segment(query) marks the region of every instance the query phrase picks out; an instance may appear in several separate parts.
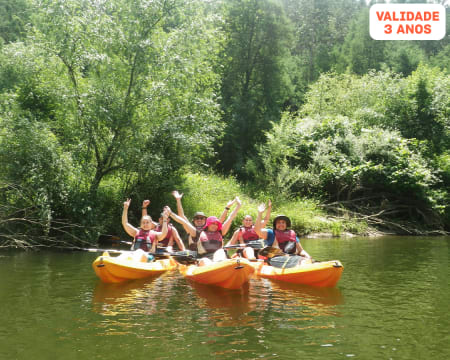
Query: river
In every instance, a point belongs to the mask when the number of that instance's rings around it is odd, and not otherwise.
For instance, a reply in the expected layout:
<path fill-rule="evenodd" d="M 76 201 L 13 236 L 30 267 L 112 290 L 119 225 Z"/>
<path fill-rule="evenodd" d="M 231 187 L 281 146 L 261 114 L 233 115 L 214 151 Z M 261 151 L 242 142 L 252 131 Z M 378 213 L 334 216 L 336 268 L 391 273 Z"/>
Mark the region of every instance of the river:
<path fill-rule="evenodd" d="M 189 283 L 175 270 L 157 278 L 118 284 L 103 284 L 96 277 L 90 265 L 97 254 L 82 252 L 0 252 L 0 359 L 219 359 L 450 359 L 450 237 L 382 237 L 377 238 L 307 239 L 302 241 L 304 248 L 315 258 L 321 260 L 339 259 L 344 264 L 344 272 L 336 288 L 326 289 L 292 285 L 255 278 L 243 290 L 231 291 Z"/>

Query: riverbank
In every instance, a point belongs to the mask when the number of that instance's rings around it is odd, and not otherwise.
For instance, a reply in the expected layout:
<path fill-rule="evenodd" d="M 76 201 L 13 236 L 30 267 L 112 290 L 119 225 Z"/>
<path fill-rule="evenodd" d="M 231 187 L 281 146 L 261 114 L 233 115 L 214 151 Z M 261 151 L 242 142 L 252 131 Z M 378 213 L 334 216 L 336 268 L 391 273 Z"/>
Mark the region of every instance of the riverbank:
<path fill-rule="evenodd" d="M 218 216 L 222 213 L 228 201 L 238 196 L 242 202 L 242 206 L 230 229 L 235 229 L 242 225 L 242 220 L 245 215 L 250 215 L 255 219 L 257 215 L 257 208 L 262 202 L 266 203 L 270 198 L 273 204 L 271 219 L 280 214 L 288 215 L 292 222 L 292 227 L 301 238 L 347 238 L 358 236 L 378 237 L 387 235 L 438 236 L 450 235 L 439 229 L 420 229 L 419 224 L 391 219 L 382 221 L 374 215 L 370 216 L 357 216 L 341 207 L 339 214 L 329 212 L 326 207 L 317 200 L 302 198 L 285 200 L 276 194 L 259 193 L 255 195 L 232 177 L 224 177 L 213 173 L 205 174 L 187 172 L 175 188 L 183 194 L 182 201 L 185 213 L 190 219 L 196 211 L 202 211 L 206 214 Z M 103 220 L 97 229 L 91 229 L 72 224 L 73 229 L 84 229 L 86 233 L 92 236 L 76 236 L 70 231 L 65 231 L 65 236 L 57 236 L 28 234 L 26 226 L 24 232 L 17 231 L 12 235 L 0 234 L 0 248 L 17 248 L 24 249 L 89 247 L 97 242 L 98 234 L 114 234 L 127 239 L 120 222 L 114 222 L 114 226 L 110 227 Z M 152 201 L 148 211 L 154 216 L 158 215 L 163 206 L 168 205 L 176 212 L 176 203 L 169 191 L 158 201 Z M 140 204 L 142 200 L 149 197 L 153 200 L 151 194 L 138 194 L 133 200 L 133 221 L 137 222 L 140 215 Z M 120 218 L 121 208 L 121 201 L 114 201 L 111 212 L 104 219 Z M 374 223 L 388 226 L 373 226 Z M 231 236 L 231 231 L 226 238 Z"/>
<path fill-rule="evenodd" d="M 418 224 L 392 219 L 382 222 L 377 216 L 355 216 L 350 212 L 341 211 L 338 217 L 335 213 L 326 212 L 326 207 L 316 200 L 303 198 L 291 199 L 279 199 L 276 194 L 269 194 L 261 193 L 256 196 L 249 195 L 249 191 L 235 179 L 231 177 L 225 177 L 215 174 L 186 173 L 179 191 L 184 193 L 183 200 L 183 206 L 186 214 L 191 215 L 197 211 L 202 211 L 207 214 L 220 215 L 227 201 L 238 195 L 242 201 L 242 207 L 233 223 L 232 228 L 236 228 L 241 225 L 243 217 L 248 214 L 256 218 L 258 205 L 271 199 L 273 204 L 271 219 L 280 214 L 285 214 L 291 218 L 293 229 L 301 236 L 307 238 L 320 238 L 365 236 L 376 237 L 390 235 L 449 235 L 445 232 L 437 229 L 422 229 Z M 381 226 L 373 226 L 378 222 Z M 174 202 L 169 197 L 168 202 Z"/>

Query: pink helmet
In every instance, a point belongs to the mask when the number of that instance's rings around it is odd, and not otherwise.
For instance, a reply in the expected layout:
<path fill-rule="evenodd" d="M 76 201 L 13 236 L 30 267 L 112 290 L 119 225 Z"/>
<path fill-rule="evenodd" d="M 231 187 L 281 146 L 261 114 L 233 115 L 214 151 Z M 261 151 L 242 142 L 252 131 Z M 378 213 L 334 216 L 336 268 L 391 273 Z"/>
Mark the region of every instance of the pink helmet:
<path fill-rule="evenodd" d="M 218 231 L 221 231 L 222 229 L 222 224 L 217 217 L 213 216 L 211 216 L 207 218 L 206 223 L 203 229 L 205 230 L 212 224 L 216 223 L 218 226 Z"/>

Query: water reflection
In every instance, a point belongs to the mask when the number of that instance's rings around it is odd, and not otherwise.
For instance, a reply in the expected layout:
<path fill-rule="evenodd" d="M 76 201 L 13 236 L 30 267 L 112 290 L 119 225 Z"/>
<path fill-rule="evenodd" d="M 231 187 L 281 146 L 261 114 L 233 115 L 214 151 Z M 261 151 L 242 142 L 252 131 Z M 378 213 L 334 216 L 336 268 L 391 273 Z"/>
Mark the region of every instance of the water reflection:
<path fill-rule="evenodd" d="M 160 307 L 161 297 L 169 297 L 173 284 L 168 276 L 164 273 L 161 277 L 136 280 L 122 283 L 112 284 L 108 284 L 98 281 L 95 287 L 92 300 L 93 304 L 93 310 L 104 315 L 130 314 L 134 314 L 138 313 L 148 315 L 154 314 L 158 311 L 166 311 L 166 309 Z"/>
<path fill-rule="evenodd" d="M 213 309 L 228 309 L 232 314 L 237 315 L 250 311 L 249 300 L 249 291 L 250 285 L 247 283 L 242 289 L 236 290 L 230 290 L 218 287 L 210 286 L 193 282 L 189 282 L 197 295 L 204 300 L 200 306 L 203 307 L 207 307 Z"/>
<path fill-rule="evenodd" d="M 347 268 L 336 289 L 320 289 L 256 278 L 251 280 L 248 287 L 238 292 L 199 287 L 189 283 L 176 271 L 165 274 L 159 278 L 107 285 L 97 281 L 91 267 L 94 255 L 85 253 L 55 254 L 49 252 L 9 254 L 2 253 L 0 259 L 0 292 L 2 303 L 2 327 L 0 331 L 0 359 L 83 359 L 91 356 L 113 360 L 131 357 L 179 360 L 190 359 L 299 359 L 306 356 L 312 359 L 340 359 L 348 357 L 371 359 L 450 359 L 448 301 L 450 294 L 450 238 L 395 238 L 382 239 L 341 239 L 309 240 L 305 247 L 320 258 L 339 258 Z"/>
<path fill-rule="evenodd" d="M 141 279 L 143 280 L 138 280 L 121 283 L 105 283 L 98 281 L 95 287 L 92 300 L 94 304 L 105 304 L 114 305 L 129 301 L 134 300 L 139 297 L 138 293 L 141 291 L 145 291 L 145 288 L 151 285 L 156 279 Z"/>
<path fill-rule="evenodd" d="M 283 282 L 278 282 L 272 281 L 272 290 L 277 292 L 288 300 L 295 300 L 298 304 L 308 306 L 314 307 L 317 305 L 336 305 L 343 304 L 344 300 L 343 296 L 339 288 L 329 288 L 315 287 L 299 284 L 295 284 Z"/>
<path fill-rule="evenodd" d="M 158 278 L 137 280 L 118 284 L 106 284 L 99 281 L 96 285 L 93 294 L 93 310 L 104 315 L 116 315 L 120 313 L 137 313 L 150 314 L 168 311 L 163 305 L 173 298 L 183 296 L 183 308 L 193 308 L 189 312 L 199 309 L 208 310 L 212 317 L 217 315 L 223 319 L 229 320 L 225 325 L 232 325 L 232 320 L 238 320 L 240 324 L 253 321 L 250 315 L 245 321 L 243 317 L 250 313 L 268 310 L 278 312 L 284 312 L 288 309 L 308 308 L 310 313 L 321 315 L 328 309 L 334 309 L 334 306 L 344 303 L 341 291 L 337 288 L 320 288 L 261 279 L 253 279 L 242 288 L 238 290 L 230 290 L 188 281 L 173 275 Z M 328 315 L 337 315 L 334 310 L 329 310 Z M 165 303 L 161 303 L 160 299 L 165 299 Z M 218 326 L 224 323 L 220 322 Z"/>

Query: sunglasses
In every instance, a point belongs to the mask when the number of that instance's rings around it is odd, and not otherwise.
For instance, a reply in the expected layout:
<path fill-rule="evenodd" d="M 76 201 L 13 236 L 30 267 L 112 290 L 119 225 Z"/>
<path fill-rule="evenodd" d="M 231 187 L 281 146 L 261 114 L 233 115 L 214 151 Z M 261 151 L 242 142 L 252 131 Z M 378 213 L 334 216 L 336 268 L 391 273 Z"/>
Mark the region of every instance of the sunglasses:
<path fill-rule="evenodd" d="M 194 220 L 201 220 L 205 219 L 205 217 L 194 217 Z"/>

